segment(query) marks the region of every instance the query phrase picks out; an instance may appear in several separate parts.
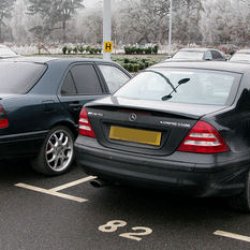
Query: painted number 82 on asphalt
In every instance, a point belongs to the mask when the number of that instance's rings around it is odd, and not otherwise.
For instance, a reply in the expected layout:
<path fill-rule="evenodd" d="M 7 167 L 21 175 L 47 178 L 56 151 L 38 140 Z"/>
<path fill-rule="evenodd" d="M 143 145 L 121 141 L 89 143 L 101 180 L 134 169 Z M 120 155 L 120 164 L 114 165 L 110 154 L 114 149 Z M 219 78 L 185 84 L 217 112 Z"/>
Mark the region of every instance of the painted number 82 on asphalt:
<path fill-rule="evenodd" d="M 118 235 L 121 237 L 127 238 L 131 240 L 141 241 L 142 239 L 142 238 L 138 236 L 144 236 L 149 235 L 153 232 L 152 229 L 151 229 L 147 227 L 134 227 L 132 228 L 133 232 L 123 233 Z M 125 227 L 127 224 L 128 223 L 122 220 L 112 220 L 103 225 L 99 226 L 99 231 L 106 233 L 112 233 L 117 231 L 119 229 L 117 228 Z"/>

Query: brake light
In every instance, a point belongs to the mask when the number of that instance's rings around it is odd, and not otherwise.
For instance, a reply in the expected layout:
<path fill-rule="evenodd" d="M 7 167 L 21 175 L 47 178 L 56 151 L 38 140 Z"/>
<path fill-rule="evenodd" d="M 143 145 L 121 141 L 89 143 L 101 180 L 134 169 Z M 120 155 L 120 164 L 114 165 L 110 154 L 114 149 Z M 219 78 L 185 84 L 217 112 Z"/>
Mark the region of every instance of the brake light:
<path fill-rule="evenodd" d="M 219 133 L 213 126 L 206 122 L 202 121 L 198 121 L 185 138 L 177 150 L 177 151 L 190 152 L 196 153 L 213 154 L 218 153 L 225 152 L 229 151 L 229 148 L 222 137 Z"/>
<path fill-rule="evenodd" d="M 79 122 L 79 134 L 81 135 L 90 137 L 95 138 L 96 136 L 92 127 L 89 120 L 88 115 L 87 109 L 84 107 L 83 107 L 80 113 Z"/>
<path fill-rule="evenodd" d="M 9 122 L 6 116 L 5 111 L 1 105 L 0 106 L 0 129 L 4 129 L 8 127 L 9 126 Z"/>

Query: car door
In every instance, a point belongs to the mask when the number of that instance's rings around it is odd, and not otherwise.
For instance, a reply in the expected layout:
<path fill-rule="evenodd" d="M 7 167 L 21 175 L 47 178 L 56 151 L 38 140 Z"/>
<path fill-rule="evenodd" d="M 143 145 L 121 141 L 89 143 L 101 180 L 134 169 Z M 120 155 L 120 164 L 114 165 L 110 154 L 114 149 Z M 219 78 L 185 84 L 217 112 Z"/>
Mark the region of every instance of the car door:
<path fill-rule="evenodd" d="M 79 63 L 73 65 L 68 71 L 64 78 L 63 82 L 59 91 L 58 96 L 60 101 L 63 105 L 64 109 L 70 114 L 76 124 L 78 123 L 78 119 L 81 108 L 84 104 L 88 102 L 104 96 L 104 94 L 108 94 L 104 87 L 102 80 L 99 76 L 93 64 L 91 63 Z"/>

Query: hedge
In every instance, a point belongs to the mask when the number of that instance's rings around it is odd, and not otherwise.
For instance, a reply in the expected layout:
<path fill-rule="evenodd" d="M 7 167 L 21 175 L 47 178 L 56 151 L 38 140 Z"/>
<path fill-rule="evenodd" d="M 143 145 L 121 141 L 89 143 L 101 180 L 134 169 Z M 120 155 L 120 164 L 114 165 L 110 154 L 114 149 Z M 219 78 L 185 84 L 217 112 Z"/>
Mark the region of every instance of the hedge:
<path fill-rule="evenodd" d="M 136 55 L 134 54 L 141 55 L 145 54 L 147 55 L 154 54 L 158 54 L 158 49 L 159 49 L 158 45 L 154 45 L 156 46 L 141 48 L 142 47 L 132 46 L 128 46 L 124 47 L 125 54 Z"/>

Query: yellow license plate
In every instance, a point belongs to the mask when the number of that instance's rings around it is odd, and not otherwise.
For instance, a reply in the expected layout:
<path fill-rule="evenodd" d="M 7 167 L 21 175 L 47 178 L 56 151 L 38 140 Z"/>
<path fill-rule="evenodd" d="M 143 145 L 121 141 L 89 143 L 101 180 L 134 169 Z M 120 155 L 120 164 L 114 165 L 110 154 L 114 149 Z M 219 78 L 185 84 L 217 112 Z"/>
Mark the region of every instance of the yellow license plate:
<path fill-rule="evenodd" d="M 148 130 L 136 129 L 129 128 L 117 126 L 111 126 L 109 134 L 109 138 L 113 140 L 115 140 L 131 142 L 143 144 L 158 146 L 160 146 L 161 140 L 161 136 L 162 136 L 161 132 L 149 131 Z"/>

